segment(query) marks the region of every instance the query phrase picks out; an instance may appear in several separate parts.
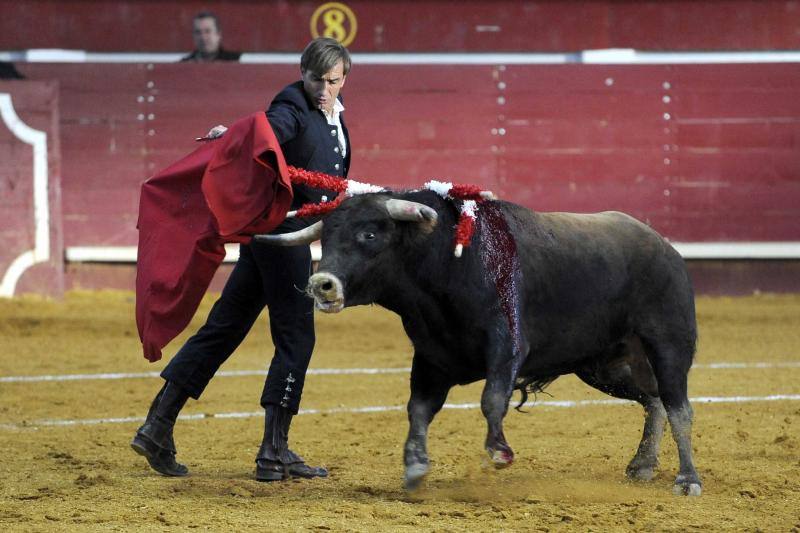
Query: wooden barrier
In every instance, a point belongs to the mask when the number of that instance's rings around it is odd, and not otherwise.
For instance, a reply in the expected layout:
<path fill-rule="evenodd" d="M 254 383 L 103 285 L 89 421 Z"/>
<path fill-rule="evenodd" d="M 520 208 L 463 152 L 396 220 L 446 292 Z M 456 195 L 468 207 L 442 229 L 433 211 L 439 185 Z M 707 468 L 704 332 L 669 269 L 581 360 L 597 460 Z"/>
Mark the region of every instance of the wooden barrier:
<path fill-rule="evenodd" d="M 0 197 L 0 296 L 7 297 L 23 292 L 32 292 L 49 295 L 60 295 L 63 291 L 63 250 L 60 193 L 60 168 L 58 106 L 58 84 L 54 82 L 0 82 Z"/>
<path fill-rule="evenodd" d="M 483 2 L 384 0 L 349 0 L 342 2 L 302 0 L 219 1 L 212 3 L 194 0 L 161 0 L 157 2 L 126 0 L 101 5 L 83 0 L 37 1 L 0 0 L 0 9 L 6 16 L 0 18 L 0 50 L 43 48 L 67 48 L 103 52 L 178 52 L 192 50 L 191 30 L 192 18 L 197 12 L 211 8 L 221 19 L 225 46 L 247 52 L 300 52 L 313 35 L 323 35 L 342 40 L 355 52 L 570 52 L 602 48 L 630 48 L 664 51 L 721 50 L 800 50 L 800 36 L 797 31 L 800 10 L 792 0 L 703 0 L 639 1 L 595 0 L 587 2 L 495 0 Z"/>
<path fill-rule="evenodd" d="M 355 65 L 343 91 L 353 146 L 352 178 L 384 185 L 415 188 L 431 178 L 479 184 L 506 198 L 537 210 L 593 211 L 619 209 L 646 221 L 673 241 L 696 243 L 800 243 L 800 97 L 800 64 L 654 65 L 452 65 Z M 64 240 L 67 247 L 135 247 L 139 186 L 147 177 L 195 148 L 194 138 L 211 128 L 265 107 L 276 92 L 300 76 L 295 65 L 197 64 L 26 64 L 24 71 L 33 80 L 58 80 L 60 84 L 63 184 Z"/>

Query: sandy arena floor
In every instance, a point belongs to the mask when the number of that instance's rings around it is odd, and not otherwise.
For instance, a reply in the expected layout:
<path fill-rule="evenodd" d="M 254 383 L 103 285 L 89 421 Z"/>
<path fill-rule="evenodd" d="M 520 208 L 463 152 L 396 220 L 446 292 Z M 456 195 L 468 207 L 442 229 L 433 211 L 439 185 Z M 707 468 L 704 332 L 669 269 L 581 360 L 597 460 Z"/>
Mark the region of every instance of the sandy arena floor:
<path fill-rule="evenodd" d="M 302 407 L 319 411 L 296 417 L 291 436 L 292 447 L 312 463 L 329 467 L 330 479 L 266 484 L 253 481 L 253 460 L 263 431 L 258 402 L 263 382 L 262 375 L 217 376 L 200 402 L 189 401 L 184 415 L 207 415 L 179 421 L 175 431 L 180 459 L 192 470 L 189 478 L 174 479 L 157 476 L 128 445 L 161 381 L 149 376 L 85 376 L 94 374 L 158 372 L 165 363 L 149 364 L 141 357 L 133 316 L 133 294 L 118 292 L 72 292 L 61 303 L 28 298 L 0 302 L 0 525 L 14 531 L 92 530 L 359 531 L 800 531 L 800 296 L 697 299 L 701 338 L 696 365 L 690 376 L 690 397 L 726 399 L 717 403 L 695 399 L 694 447 L 696 464 L 705 484 L 701 498 L 676 497 L 670 493 L 678 462 L 673 441 L 665 435 L 659 475 L 652 483 L 626 482 L 623 471 L 638 443 L 643 417 L 639 406 L 582 404 L 563 408 L 545 402 L 608 398 L 569 376 L 555 382 L 526 415 L 511 411 L 506 420 L 506 434 L 518 457 L 514 466 L 501 472 L 487 466 L 482 447 L 486 426 L 478 408 L 442 410 L 431 427 L 429 447 L 433 468 L 423 489 L 410 495 L 402 489 L 402 444 L 405 437 L 410 346 L 396 317 L 377 307 L 349 309 L 337 316 L 317 316 L 318 341 Z M 271 351 L 263 317 L 244 344 L 224 367 L 223 371 L 264 371 Z M 448 404 L 478 403 L 481 383 L 451 390 Z M 379 373 L 324 373 L 319 370 L 347 368 L 396 369 Z M 196 329 L 210 306 L 206 301 L 190 330 Z M 373 405 L 394 409 L 372 412 L 353 412 Z M 164 350 L 169 358 L 183 337 Z M 227 413 L 244 413 L 238 417 L 213 416 Z"/>

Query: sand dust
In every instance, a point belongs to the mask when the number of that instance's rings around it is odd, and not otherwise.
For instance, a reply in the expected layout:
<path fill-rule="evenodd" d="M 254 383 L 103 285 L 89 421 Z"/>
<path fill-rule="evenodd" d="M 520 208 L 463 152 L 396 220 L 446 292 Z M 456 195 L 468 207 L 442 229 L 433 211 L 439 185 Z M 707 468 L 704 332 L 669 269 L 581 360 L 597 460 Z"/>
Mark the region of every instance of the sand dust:
<path fill-rule="evenodd" d="M 444 410 L 431 425 L 429 446 L 433 467 L 423 489 L 410 494 L 401 489 L 402 445 L 407 429 L 405 412 L 307 414 L 296 417 L 291 434 L 292 447 L 313 464 L 327 465 L 332 475 L 326 480 L 263 484 L 253 481 L 253 461 L 263 429 L 260 417 L 180 420 L 175 433 L 180 459 L 192 469 L 190 478 L 172 479 L 155 475 L 127 445 L 140 423 L 89 420 L 143 416 L 161 380 L 146 378 L 0 383 L 0 522 L 6 529 L 24 531 L 86 530 L 435 531 L 800 531 L 800 400 L 695 404 L 694 448 L 696 464 L 705 484 L 701 498 L 673 497 L 670 489 L 678 467 L 675 447 L 668 435 L 664 440 L 659 475 L 650 483 L 626 482 L 623 471 L 639 440 L 643 416 L 639 406 L 534 407 L 526 414 L 509 412 L 505 432 L 518 458 L 513 466 L 499 472 L 488 466 L 482 447 L 486 427 L 479 410 Z M 159 371 L 165 363 L 149 364 L 141 357 L 133 316 L 133 294 L 121 292 L 70 292 L 61 303 L 32 298 L 0 300 L 0 377 Z M 697 362 L 790 363 L 783 368 L 694 368 L 690 376 L 690 396 L 800 395 L 800 296 L 759 296 L 743 298 L 698 298 L 700 341 Z M 311 368 L 404 368 L 410 366 L 410 346 L 395 315 L 375 307 L 350 309 L 336 316 L 318 315 L 318 344 Z M 369 406 L 404 406 L 408 396 L 408 374 L 309 375 L 302 405 L 306 409 L 339 410 Z M 183 414 L 257 412 L 263 376 L 221 377 L 214 379 L 200 402 L 190 401 Z M 223 370 L 265 370 L 271 350 L 264 317 Z M 542 400 L 578 400 L 607 398 L 570 376 L 554 382 Z M 452 390 L 449 403 L 479 402 L 481 383 Z M 210 306 L 208 300 L 190 329 L 196 329 Z M 47 426 L 48 421 L 84 421 L 73 425 Z M 178 348 L 183 337 L 164 350 L 168 357 Z"/>

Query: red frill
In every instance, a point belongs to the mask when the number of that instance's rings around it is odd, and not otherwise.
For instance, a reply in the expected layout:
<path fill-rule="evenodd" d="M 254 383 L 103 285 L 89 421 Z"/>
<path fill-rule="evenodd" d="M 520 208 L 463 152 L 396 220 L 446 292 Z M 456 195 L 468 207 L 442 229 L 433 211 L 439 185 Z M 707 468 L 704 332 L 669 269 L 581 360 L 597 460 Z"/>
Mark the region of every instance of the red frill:
<path fill-rule="evenodd" d="M 455 244 L 461 244 L 464 248 L 469 247 L 474 231 L 475 218 L 462 213 L 455 231 Z"/>

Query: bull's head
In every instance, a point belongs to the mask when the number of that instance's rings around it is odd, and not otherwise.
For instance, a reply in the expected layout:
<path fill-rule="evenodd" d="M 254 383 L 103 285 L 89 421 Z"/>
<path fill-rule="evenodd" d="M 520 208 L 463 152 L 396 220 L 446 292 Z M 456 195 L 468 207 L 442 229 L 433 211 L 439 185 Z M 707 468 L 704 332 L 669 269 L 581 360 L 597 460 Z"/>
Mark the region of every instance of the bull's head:
<path fill-rule="evenodd" d="M 254 240 L 272 245 L 289 246 L 307 244 L 321 238 L 323 254 L 317 272 L 309 279 L 307 293 L 315 299 L 316 307 L 324 312 L 333 313 L 341 311 L 344 307 L 375 302 L 379 296 L 378 292 L 387 286 L 387 278 L 396 275 L 404 254 L 419 244 L 420 240 L 432 232 L 436 226 L 438 217 L 436 210 L 422 203 L 389 197 L 385 194 L 365 194 L 348 199 L 322 221 L 297 232 L 274 235 L 257 235 Z"/>

